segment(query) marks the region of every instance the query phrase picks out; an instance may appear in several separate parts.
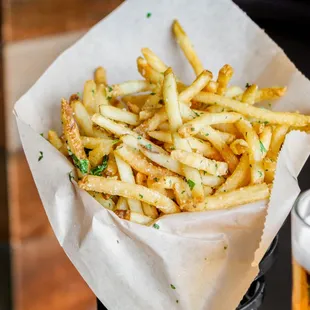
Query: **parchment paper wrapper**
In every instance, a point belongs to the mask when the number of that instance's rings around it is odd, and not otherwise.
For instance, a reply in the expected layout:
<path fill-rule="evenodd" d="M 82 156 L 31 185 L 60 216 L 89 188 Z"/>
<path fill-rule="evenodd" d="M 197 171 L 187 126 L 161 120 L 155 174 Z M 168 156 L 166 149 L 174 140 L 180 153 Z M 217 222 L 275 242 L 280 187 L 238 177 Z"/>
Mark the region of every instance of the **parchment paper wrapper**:
<path fill-rule="evenodd" d="M 294 66 L 279 47 L 236 6 L 228 0 L 153 0 L 127 0 L 123 5 L 94 27 L 79 41 L 60 56 L 29 91 L 16 103 L 15 112 L 21 139 L 36 184 L 45 209 L 58 240 L 71 260 L 93 291 L 109 310 L 118 309 L 125 310 L 166 309 L 200 310 L 204 309 L 227 310 L 235 309 L 258 272 L 257 265 L 289 213 L 293 203 L 300 191 L 296 179 L 310 152 L 310 137 L 304 133 L 292 132 L 287 137 L 279 158 L 275 182 L 268 208 L 268 200 L 228 210 L 178 214 L 164 217 L 158 221 L 159 229 L 142 226 L 119 219 L 112 213 L 104 209 L 88 194 L 69 181 L 68 175 L 73 166 L 39 134 L 51 128 L 60 130 L 60 98 L 82 90 L 84 81 L 91 78 L 94 68 L 102 64 L 107 70 L 109 83 L 116 83 L 132 79 L 140 79 L 136 66 L 136 59 L 142 47 L 150 47 L 188 83 L 194 79 L 193 72 L 172 37 L 171 26 L 173 19 L 177 18 L 185 28 L 206 68 L 216 72 L 227 62 L 236 69 L 232 84 L 241 86 L 254 82 L 261 86 L 288 85 L 288 94 L 273 106 L 275 110 L 309 112 L 310 83 Z M 38 161 L 39 151 L 43 152 L 43 159 Z M 152 14 L 150 18 L 146 17 L 148 11 Z"/>

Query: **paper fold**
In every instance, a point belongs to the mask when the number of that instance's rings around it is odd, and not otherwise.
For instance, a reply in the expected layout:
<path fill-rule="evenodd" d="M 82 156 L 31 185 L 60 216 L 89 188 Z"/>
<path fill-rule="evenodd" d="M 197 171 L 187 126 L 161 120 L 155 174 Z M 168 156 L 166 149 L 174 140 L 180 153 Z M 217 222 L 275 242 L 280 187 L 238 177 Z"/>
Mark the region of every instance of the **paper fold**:
<path fill-rule="evenodd" d="M 150 47 L 188 83 L 195 77 L 172 38 L 170 26 L 174 18 L 178 18 L 190 36 L 195 47 L 206 68 L 216 73 L 224 63 L 229 63 L 236 69 L 232 84 L 241 86 L 247 83 L 258 82 L 259 86 L 288 85 L 288 94 L 274 105 L 276 110 L 297 111 L 310 114 L 307 101 L 310 96 L 310 83 L 294 66 L 277 46 L 230 1 L 196 0 L 195 5 L 189 0 L 158 0 L 154 1 L 128 0 L 113 13 L 93 28 L 79 41 L 60 56 L 29 91 L 16 103 L 15 112 L 23 147 L 46 212 L 58 240 L 73 263 L 91 288 L 108 309 L 166 309 L 202 310 L 206 309 L 227 310 L 235 309 L 258 272 L 257 265 L 289 213 L 293 202 L 300 191 L 296 179 L 310 152 L 310 136 L 304 133 L 292 131 L 287 137 L 279 158 L 276 177 L 268 210 L 265 201 L 228 210 L 178 214 L 164 217 L 158 221 L 159 230 L 121 220 L 112 213 L 102 208 L 91 196 L 77 188 L 69 179 L 68 175 L 73 166 L 39 134 L 50 129 L 60 130 L 60 99 L 82 90 L 84 81 L 91 78 L 94 68 L 101 65 L 107 68 L 109 84 L 139 78 L 135 61 L 142 47 Z M 38 161 L 39 151 L 43 152 L 43 159 Z M 151 18 L 145 18 L 148 12 L 152 13 Z"/>

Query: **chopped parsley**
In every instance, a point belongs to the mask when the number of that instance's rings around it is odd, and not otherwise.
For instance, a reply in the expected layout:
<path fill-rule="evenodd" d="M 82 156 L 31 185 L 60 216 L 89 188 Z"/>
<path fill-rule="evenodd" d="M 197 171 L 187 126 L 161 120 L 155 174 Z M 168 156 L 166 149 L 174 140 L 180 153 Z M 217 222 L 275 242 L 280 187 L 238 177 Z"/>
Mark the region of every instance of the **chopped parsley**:
<path fill-rule="evenodd" d="M 103 171 L 106 169 L 108 162 L 108 155 L 106 155 L 103 157 L 103 161 L 102 164 L 97 166 L 92 169 L 91 168 L 90 174 L 92 175 L 101 176 Z"/>
<path fill-rule="evenodd" d="M 172 146 L 171 145 L 170 150 L 175 150 L 175 148 L 176 147 Z"/>
<path fill-rule="evenodd" d="M 70 183 L 71 181 L 72 183 L 72 179 L 74 179 L 73 172 L 74 171 L 70 171 L 68 175 Z"/>
<path fill-rule="evenodd" d="M 112 87 L 108 85 L 108 91 L 111 92 L 113 91 L 113 88 Z"/>
<path fill-rule="evenodd" d="M 150 18 L 152 15 L 151 11 L 150 13 L 149 11 L 146 15 L 147 18 Z"/>
<path fill-rule="evenodd" d="M 205 136 L 209 136 L 209 133 L 206 133 Z"/>
<path fill-rule="evenodd" d="M 180 193 L 183 194 L 185 193 L 185 190 L 184 190 Z"/>
<path fill-rule="evenodd" d="M 115 144 L 119 142 L 121 140 L 118 139 L 116 139 L 112 141 L 112 144 Z"/>
<path fill-rule="evenodd" d="M 147 150 L 152 150 L 152 145 L 151 144 L 147 144 L 146 146 L 145 144 L 145 148 L 149 149 Z"/>
<path fill-rule="evenodd" d="M 269 122 L 268 121 L 264 121 L 263 124 L 267 125 Z"/>
<path fill-rule="evenodd" d="M 176 300 L 176 303 L 179 303 L 179 300 Z"/>
<path fill-rule="evenodd" d="M 170 287 L 175 290 L 177 288 L 172 284 L 170 284 Z"/>
<path fill-rule="evenodd" d="M 155 222 L 153 225 L 153 228 L 158 229 L 161 227 L 157 224 Z"/>
<path fill-rule="evenodd" d="M 139 140 L 143 139 L 142 138 L 140 135 L 136 138 Z"/>
<path fill-rule="evenodd" d="M 259 176 L 262 177 L 263 175 L 264 174 L 260 171 L 258 171 Z"/>
<path fill-rule="evenodd" d="M 187 182 L 191 190 L 195 187 L 195 182 L 189 179 L 188 178 Z"/>
<path fill-rule="evenodd" d="M 76 93 L 78 97 L 81 97 L 81 94 L 78 92 Z"/>
<path fill-rule="evenodd" d="M 139 196 L 142 200 L 143 199 L 143 195 L 141 194 L 139 194 Z"/>
<path fill-rule="evenodd" d="M 44 137 L 44 133 L 40 133 L 41 136 Z"/>
<path fill-rule="evenodd" d="M 43 158 L 43 152 L 41 151 L 39 152 L 40 154 L 38 158 L 38 161 L 41 161 Z"/>
<path fill-rule="evenodd" d="M 265 147 L 261 141 L 260 139 L 259 141 L 260 145 L 260 149 L 261 153 L 267 152 L 266 148 Z"/>
<path fill-rule="evenodd" d="M 158 182 L 159 179 L 156 177 L 152 180 L 156 181 L 154 182 Z"/>
<path fill-rule="evenodd" d="M 151 92 L 150 95 L 156 95 L 156 93 L 155 92 Z"/>
<path fill-rule="evenodd" d="M 111 100 L 112 98 L 112 96 L 108 96 L 107 99 L 107 100 Z"/>
<path fill-rule="evenodd" d="M 245 88 L 249 88 L 251 85 L 248 83 L 246 83 Z"/>
<path fill-rule="evenodd" d="M 95 96 L 95 90 L 94 89 L 90 90 L 92 91 L 93 96 Z"/>
<path fill-rule="evenodd" d="M 78 159 L 76 155 L 72 153 L 70 149 L 68 147 L 68 152 L 72 159 L 75 166 L 76 167 L 84 174 L 86 174 L 88 171 L 89 161 L 86 159 Z"/>
<path fill-rule="evenodd" d="M 217 170 L 218 168 L 218 164 L 216 162 L 215 167 Z"/>
<path fill-rule="evenodd" d="M 194 111 L 193 111 L 198 118 L 200 115 L 200 114 Z"/>
<path fill-rule="evenodd" d="M 191 127 L 191 131 L 195 131 L 195 128 L 193 127 Z"/>

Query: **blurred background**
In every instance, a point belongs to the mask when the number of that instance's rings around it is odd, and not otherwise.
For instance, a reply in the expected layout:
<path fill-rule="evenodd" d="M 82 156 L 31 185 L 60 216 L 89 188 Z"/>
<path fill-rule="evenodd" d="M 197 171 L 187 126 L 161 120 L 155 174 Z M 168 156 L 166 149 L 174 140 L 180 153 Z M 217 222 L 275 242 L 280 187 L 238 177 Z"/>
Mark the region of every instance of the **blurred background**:
<path fill-rule="evenodd" d="M 0 198 L 0 310 L 72 310 L 96 310 L 96 301 L 95 297 L 65 255 L 54 236 L 42 206 L 21 147 L 12 113 L 14 103 L 39 77 L 58 55 L 77 40 L 92 26 L 121 4 L 123 0 L 2 0 L 1 9 L 1 54 L 0 65 L 1 73 L 0 96 L 1 103 L 0 124 L 0 171 L 1 175 Z M 299 30 L 309 26 L 310 14 L 310 7 L 307 1 L 277 1 L 235 0 L 285 51 L 303 73 L 310 77 L 309 46 L 307 35 Z M 267 290 L 266 309 L 290 309 L 290 227 L 289 219 L 280 233 L 280 256 L 277 264 L 271 273 L 271 278 L 267 287 L 277 287 L 271 295 Z M 307 186 L 306 172 L 304 172 L 304 180 L 301 185 L 304 190 Z M 278 306 L 281 298 L 283 306 L 279 307 L 271 306 L 276 299 Z M 283 274 L 287 275 L 283 282 Z"/>

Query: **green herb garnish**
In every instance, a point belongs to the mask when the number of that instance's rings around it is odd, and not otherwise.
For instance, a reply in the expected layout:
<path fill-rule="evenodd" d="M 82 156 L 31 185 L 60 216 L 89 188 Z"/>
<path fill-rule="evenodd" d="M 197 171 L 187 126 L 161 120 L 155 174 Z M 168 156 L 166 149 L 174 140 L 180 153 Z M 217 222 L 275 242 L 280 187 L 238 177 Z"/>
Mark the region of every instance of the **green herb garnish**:
<path fill-rule="evenodd" d="M 246 83 L 245 88 L 249 88 L 251 85 L 248 83 Z"/>
<path fill-rule="evenodd" d="M 152 145 L 151 144 L 147 144 L 146 146 L 145 144 L 145 148 L 149 149 L 147 150 L 152 150 Z"/>
<path fill-rule="evenodd" d="M 111 100 L 112 98 L 112 96 L 108 96 L 107 99 L 107 100 Z"/>
<path fill-rule="evenodd" d="M 150 95 L 156 95 L 156 93 L 155 92 L 151 92 Z"/>
<path fill-rule="evenodd" d="M 108 85 L 108 91 L 111 92 L 113 91 L 113 88 L 112 87 Z"/>
<path fill-rule="evenodd" d="M 157 224 L 155 222 L 153 225 L 153 228 L 158 229 L 161 227 Z"/>
<path fill-rule="evenodd" d="M 72 179 L 74 179 L 73 172 L 74 171 L 70 171 L 68 175 L 70 183 L 71 181 L 72 183 Z"/>
<path fill-rule="evenodd" d="M 146 15 L 147 18 L 150 18 L 152 15 L 152 13 L 148 12 Z"/>
<path fill-rule="evenodd" d="M 143 199 L 143 195 L 141 194 L 139 194 L 139 196 L 142 200 Z"/>
<path fill-rule="evenodd" d="M 260 139 L 259 141 L 260 145 L 260 149 L 261 153 L 267 152 L 266 148 L 265 147 L 261 141 Z"/>
<path fill-rule="evenodd" d="M 262 177 L 263 175 L 264 174 L 260 171 L 258 171 L 259 176 Z"/>
<path fill-rule="evenodd" d="M 188 178 L 187 182 L 191 190 L 195 187 L 195 182 L 189 179 Z"/>
<path fill-rule="evenodd" d="M 40 154 L 38 158 L 38 161 L 41 161 L 43 157 L 43 152 L 41 151 L 39 152 Z"/>
<path fill-rule="evenodd" d="M 159 179 L 156 177 L 152 180 L 156 181 L 154 182 L 158 182 Z"/>
<path fill-rule="evenodd" d="M 76 167 L 84 174 L 86 174 L 88 171 L 89 161 L 86 159 L 78 159 L 76 155 L 72 153 L 70 149 L 68 147 L 68 152 L 72 159 L 75 166 Z"/>
<path fill-rule="evenodd" d="M 41 136 L 44 137 L 44 133 L 40 133 Z"/>
<path fill-rule="evenodd" d="M 142 138 L 140 135 L 136 138 L 139 140 L 143 139 Z"/>
<path fill-rule="evenodd" d="M 170 287 L 175 290 L 177 288 L 172 284 L 170 284 Z"/>
<path fill-rule="evenodd" d="M 101 176 L 103 171 L 105 170 L 108 164 L 108 155 L 106 155 L 103 157 L 103 161 L 102 164 L 97 166 L 92 169 L 91 168 L 90 174 L 92 175 Z"/>

